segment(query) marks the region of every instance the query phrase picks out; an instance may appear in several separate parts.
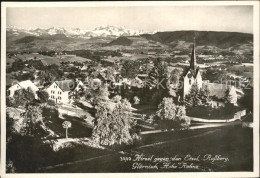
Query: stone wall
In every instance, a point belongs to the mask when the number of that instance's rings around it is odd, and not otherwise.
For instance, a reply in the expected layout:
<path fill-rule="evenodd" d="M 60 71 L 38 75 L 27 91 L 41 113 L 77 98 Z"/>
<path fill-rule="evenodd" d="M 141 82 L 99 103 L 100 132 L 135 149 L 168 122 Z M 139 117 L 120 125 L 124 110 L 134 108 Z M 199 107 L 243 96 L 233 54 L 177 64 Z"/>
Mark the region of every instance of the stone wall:
<path fill-rule="evenodd" d="M 227 119 L 205 119 L 193 117 L 186 116 L 189 117 L 191 121 L 201 122 L 216 123 L 232 122 L 236 120 L 240 120 L 242 116 L 245 116 L 246 114 L 246 110 L 243 110 L 239 111 L 235 113 L 233 118 Z"/>

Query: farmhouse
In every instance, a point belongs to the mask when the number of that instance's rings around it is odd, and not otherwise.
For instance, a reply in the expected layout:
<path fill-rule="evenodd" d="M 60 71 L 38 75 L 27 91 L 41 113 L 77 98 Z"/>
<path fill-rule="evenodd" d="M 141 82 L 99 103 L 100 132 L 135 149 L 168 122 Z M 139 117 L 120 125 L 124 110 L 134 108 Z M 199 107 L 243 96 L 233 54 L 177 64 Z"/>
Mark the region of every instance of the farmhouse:
<path fill-rule="evenodd" d="M 12 97 L 13 97 L 13 96 L 15 92 L 16 91 L 22 89 L 26 89 L 30 88 L 34 94 L 35 95 L 35 99 L 37 99 L 38 98 L 37 93 L 39 89 L 38 88 L 31 80 L 24 80 L 26 81 L 22 81 L 15 84 L 10 87 L 7 91 L 7 96 Z"/>
<path fill-rule="evenodd" d="M 209 94 L 212 99 L 211 104 L 212 107 L 216 107 L 225 106 L 224 98 L 227 96 L 231 97 L 230 98 L 230 103 L 233 103 L 235 106 L 237 103 L 237 91 L 235 87 L 231 85 L 226 84 L 210 83 L 208 81 L 204 81 L 202 80 L 201 71 L 199 67 L 197 67 L 196 60 L 195 48 L 195 44 L 194 42 L 193 46 L 190 64 L 190 66 L 186 72 L 184 76 L 183 83 L 183 99 L 189 93 L 193 84 L 195 84 L 199 87 L 197 88 L 200 89 L 204 87 L 207 87 L 209 91 Z"/>
<path fill-rule="evenodd" d="M 84 84 L 80 81 L 68 80 L 65 80 L 61 81 L 55 81 L 45 90 L 47 91 L 49 95 L 49 99 L 54 101 L 56 103 L 62 104 L 60 103 L 66 104 L 70 103 L 73 96 L 75 92 L 80 90 L 81 87 L 84 87 Z"/>

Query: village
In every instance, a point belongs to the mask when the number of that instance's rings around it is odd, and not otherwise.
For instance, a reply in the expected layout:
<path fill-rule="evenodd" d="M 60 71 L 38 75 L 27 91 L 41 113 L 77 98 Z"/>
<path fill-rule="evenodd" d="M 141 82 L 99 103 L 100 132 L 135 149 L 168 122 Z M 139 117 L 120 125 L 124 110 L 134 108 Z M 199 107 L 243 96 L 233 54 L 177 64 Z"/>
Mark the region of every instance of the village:
<path fill-rule="evenodd" d="M 12 156 L 13 152 L 19 153 L 12 149 L 24 139 L 33 147 L 22 146 L 27 150 L 24 154 L 29 154 L 30 150 L 36 148 L 51 155 L 44 159 L 40 155 L 36 155 L 27 171 L 42 172 L 65 170 L 73 170 L 65 167 L 65 162 L 71 162 L 79 167 L 76 162 L 80 159 L 90 159 L 100 155 L 114 154 L 119 153 L 124 155 L 127 149 L 137 149 L 148 144 L 154 144 L 165 139 L 177 139 L 193 138 L 193 135 L 202 135 L 217 131 L 221 128 L 232 136 L 239 132 L 245 133 L 244 137 L 248 135 L 248 129 L 253 128 L 252 109 L 248 103 L 250 95 L 248 91 L 252 90 L 252 78 L 237 74 L 232 67 L 241 66 L 237 70 L 241 72 L 241 68 L 247 70 L 250 66 L 236 63 L 229 66 L 224 62 L 218 62 L 214 65 L 204 65 L 197 61 L 201 55 L 196 55 L 196 45 L 195 39 L 188 54 L 189 59 L 182 60 L 157 58 L 129 60 L 114 60 L 110 63 L 107 59 L 97 61 L 89 60 L 84 62 L 64 60 L 59 64 L 44 64 L 39 58 L 39 53 L 32 53 L 33 58 L 18 59 L 19 54 L 8 56 L 15 59 L 7 68 L 7 85 L 6 100 L 7 122 L 11 125 L 6 129 L 10 135 L 10 156 L 8 162 L 8 170 L 20 172 L 24 169 L 23 164 L 26 158 L 18 160 Z M 61 52 L 54 54 L 58 59 L 78 57 Z M 75 153 L 73 159 L 64 157 L 71 152 Z M 206 169 L 201 164 L 199 170 Z M 123 170 L 128 169 L 128 165 Z M 112 160 L 116 159 L 113 155 Z"/>

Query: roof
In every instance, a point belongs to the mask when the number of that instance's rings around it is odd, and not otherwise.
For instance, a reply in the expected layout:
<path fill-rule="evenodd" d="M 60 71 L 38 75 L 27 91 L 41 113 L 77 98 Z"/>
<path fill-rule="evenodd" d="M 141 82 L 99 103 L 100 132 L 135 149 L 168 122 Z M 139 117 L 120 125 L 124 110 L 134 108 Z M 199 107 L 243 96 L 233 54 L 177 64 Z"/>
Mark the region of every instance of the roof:
<path fill-rule="evenodd" d="M 198 68 L 195 69 L 197 70 L 194 70 L 190 68 L 186 69 L 186 71 L 184 71 L 185 76 L 184 74 L 185 77 L 189 72 L 190 71 L 193 77 L 196 78 L 198 73 L 200 69 Z M 188 76 L 190 79 L 191 77 L 190 75 L 190 77 Z"/>
<path fill-rule="evenodd" d="M 75 81 L 71 80 L 64 80 L 62 81 L 55 81 L 55 82 L 62 91 L 64 91 L 64 92 L 73 90 L 77 85 L 77 83 Z"/>
<path fill-rule="evenodd" d="M 18 83 L 22 88 L 27 88 L 33 85 L 34 85 L 31 80 L 25 80 L 27 81 L 22 81 Z"/>
<path fill-rule="evenodd" d="M 22 88 L 25 88 L 26 89 L 30 87 L 32 90 L 33 88 L 38 89 L 38 87 L 30 80 L 24 80 L 26 81 L 22 81 L 16 84 L 18 85 Z M 9 88 L 10 90 L 14 85 Z"/>
<path fill-rule="evenodd" d="M 207 86 L 209 91 L 209 95 L 212 96 L 214 96 L 218 98 L 219 99 L 223 98 L 224 97 L 225 97 L 227 89 L 228 89 L 232 86 L 224 84 L 212 83 L 208 83 L 206 84 Z"/>

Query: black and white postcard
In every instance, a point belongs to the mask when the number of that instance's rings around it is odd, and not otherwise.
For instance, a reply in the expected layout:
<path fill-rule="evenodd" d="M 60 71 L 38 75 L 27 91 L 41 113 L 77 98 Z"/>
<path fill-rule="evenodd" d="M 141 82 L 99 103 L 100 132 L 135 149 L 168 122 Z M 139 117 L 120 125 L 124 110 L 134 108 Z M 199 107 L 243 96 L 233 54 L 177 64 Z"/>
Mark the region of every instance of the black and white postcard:
<path fill-rule="evenodd" d="M 259 1 L 197 2 L 118 2 L 6 2 L 1 4 L 1 151 L 1 176 L 6 177 L 124 177 L 176 177 L 204 176 L 209 177 L 259 177 Z"/>

